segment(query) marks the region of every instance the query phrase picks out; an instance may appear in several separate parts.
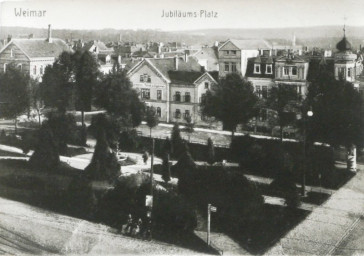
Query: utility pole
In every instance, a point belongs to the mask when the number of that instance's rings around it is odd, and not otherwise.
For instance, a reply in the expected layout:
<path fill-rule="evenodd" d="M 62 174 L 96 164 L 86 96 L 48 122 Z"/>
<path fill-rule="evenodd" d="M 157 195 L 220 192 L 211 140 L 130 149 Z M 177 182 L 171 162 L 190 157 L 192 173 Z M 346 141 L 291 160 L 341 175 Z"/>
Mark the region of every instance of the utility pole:
<path fill-rule="evenodd" d="M 207 243 L 208 247 L 211 245 L 210 232 L 211 213 L 212 212 L 216 212 L 217 210 L 217 208 L 216 207 L 211 205 L 212 204 L 208 204 L 207 215 Z"/>
<path fill-rule="evenodd" d="M 211 216 L 211 212 L 210 207 L 211 209 L 211 204 L 208 204 L 207 215 L 208 213 L 207 218 L 207 244 L 209 248 L 210 245 L 210 226 Z"/>
<path fill-rule="evenodd" d="M 150 187 L 151 191 L 150 191 L 152 198 L 153 196 L 153 168 L 154 156 L 155 140 L 153 137 L 152 142 L 152 147 L 151 162 L 150 180 Z"/>

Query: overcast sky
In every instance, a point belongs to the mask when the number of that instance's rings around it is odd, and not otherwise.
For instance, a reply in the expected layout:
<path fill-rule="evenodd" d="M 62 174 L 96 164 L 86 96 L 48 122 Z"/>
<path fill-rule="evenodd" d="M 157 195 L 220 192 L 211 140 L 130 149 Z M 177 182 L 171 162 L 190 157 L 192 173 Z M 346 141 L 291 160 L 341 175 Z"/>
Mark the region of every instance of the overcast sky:
<path fill-rule="evenodd" d="M 364 0 L 228 0 L 116 0 L 30 0 L 26 1 L 18 1 L 2 2 L 0 8 L 0 25 L 5 26 L 46 27 L 51 23 L 53 28 L 86 29 L 100 29 L 104 28 L 127 29 L 150 29 L 173 30 L 183 30 L 207 28 L 261 28 L 330 25 L 343 25 L 345 16 L 347 17 L 346 24 L 350 26 L 364 26 Z M 196 12 L 198 17 L 186 18 L 162 18 L 162 11 Z M 19 12 L 20 8 L 27 10 L 45 11 L 45 17 L 15 17 L 15 7 Z M 200 10 L 217 14 L 217 18 L 210 18 L 200 17 Z"/>

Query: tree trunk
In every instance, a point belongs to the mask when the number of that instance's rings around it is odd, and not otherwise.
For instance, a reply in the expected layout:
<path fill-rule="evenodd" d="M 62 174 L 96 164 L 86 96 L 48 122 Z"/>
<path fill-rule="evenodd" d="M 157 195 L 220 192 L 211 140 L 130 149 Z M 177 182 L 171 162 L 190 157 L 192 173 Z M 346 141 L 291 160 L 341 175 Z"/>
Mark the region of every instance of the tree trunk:
<path fill-rule="evenodd" d="M 356 172 L 356 149 L 355 145 L 351 144 L 350 146 L 347 146 L 347 168 L 349 171 Z"/>
<path fill-rule="evenodd" d="M 231 133 L 231 143 L 232 143 L 234 138 L 235 130 L 232 130 Z"/>
<path fill-rule="evenodd" d="M 38 119 L 39 127 L 41 127 L 41 122 L 40 111 L 38 108 L 37 111 Z"/>
<path fill-rule="evenodd" d="M 16 136 L 17 134 L 17 118 L 15 118 L 14 123 L 15 129 L 14 132 Z"/>
<path fill-rule="evenodd" d="M 82 109 L 81 113 L 81 117 L 82 127 L 86 126 L 85 125 L 84 115 L 84 111 Z"/>
<path fill-rule="evenodd" d="M 256 116 L 255 123 L 254 132 L 256 135 L 257 131 L 257 125 L 258 119 Z"/>
<path fill-rule="evenodd" d="M 152 138 L 152 128 L 150 128 L 150 138 Z"/>

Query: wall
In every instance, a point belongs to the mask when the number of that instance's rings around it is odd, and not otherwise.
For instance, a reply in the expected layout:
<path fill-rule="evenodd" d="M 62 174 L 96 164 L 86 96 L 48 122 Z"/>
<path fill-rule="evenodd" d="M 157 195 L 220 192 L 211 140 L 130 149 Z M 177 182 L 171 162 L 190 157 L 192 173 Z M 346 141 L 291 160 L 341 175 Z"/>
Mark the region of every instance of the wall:
<path fill-rule="evenodd" d="M 161 114 L 160 121 L 169 122 L 169 87 L 166 81 L 165 81 L 160 77 L 145 63 L 142 67 L 130 76 L 129 78 L 133 85 L 133 88 L 139 92 L 143 89 L 150 89 L 150 99 L 141 99 L 149 105 L 155 107 L 155 108 L 160 107 L 161 109 Z M 151 82 L 140 82 L 140 75 L 144 74 L 148 74 L 151 78 Z M 162 90 L 162 100 L 157 100 L 157 90 Z"/>
<path fill-rule="evenodd" d="M 226 70 L 225 72 L 225 62 L 229 62 L 229 63 L 233 62 L 236 63 L 236 68 L 238 73 L 241 73 L 241 60 L 242 62 L 241 50 L 235 46 L 235 45 L 230 42 L 229 42 L 224 45 L 224 46 L 220 48 L 218 52 L 219 64 L 219 76 L 221 77 L 225 77 L 227 73 L 231 73 L 231 71 L 227 72 Z M 227 50 L 231 51 L 234 50 L 236 51 L 236 55 L 226 55 Z M 231 70 L 231 65 L 230 68 Z"/>
<path fill-rule="evenodd" d="M 15 65 L 22 64 L 22 69 L 24 72 L 29 74 L 30 70 L 29 65 L 29 60 L 27 56 L 14 44 L 10 44 L 6 49 L 4 49 L 0 55 L 0 72 L 4 72 L 4 65 L 6 62 L 8 66 L 11 62 L 17 64 Z M 15 57 L 11 57 L 11 48 L 13 51 L 13 56 Z"/>

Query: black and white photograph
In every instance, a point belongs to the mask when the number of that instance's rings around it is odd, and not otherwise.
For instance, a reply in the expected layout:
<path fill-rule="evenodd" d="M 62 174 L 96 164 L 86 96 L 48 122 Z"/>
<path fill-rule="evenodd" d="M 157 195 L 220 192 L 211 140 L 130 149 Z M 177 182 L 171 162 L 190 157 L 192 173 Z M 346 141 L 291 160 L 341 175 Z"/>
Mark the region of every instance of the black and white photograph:
<path fill-rule="evenodd" d="M 364 255 L 364 0 L 106 0 L 0 0 L 0 255 Z"/>

